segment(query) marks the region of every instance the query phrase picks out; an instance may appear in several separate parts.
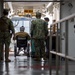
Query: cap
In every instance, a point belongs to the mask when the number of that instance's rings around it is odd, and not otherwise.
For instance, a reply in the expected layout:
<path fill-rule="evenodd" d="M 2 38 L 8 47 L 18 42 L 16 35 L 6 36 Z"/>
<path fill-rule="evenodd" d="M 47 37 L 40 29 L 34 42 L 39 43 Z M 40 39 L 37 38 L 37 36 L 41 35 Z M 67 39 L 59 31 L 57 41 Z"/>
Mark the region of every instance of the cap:
<path fill-rule="evenodd" d="M 40 12 L 36 12 L 36 16 L 41 16 L 41 13 Z"/>
<path fill-rule="evenodd" d="M 3 12 L 8 12 L 10 10 L 8 9 L 4 9 Z"/>
<path fill-rule="evenodd" d="M 9 11 L 9 9 L 4 9 L 3 12 L 4 15 L 7 15 Z"/>
<path fill-rule="evenodd" d="M 43 18 L 47 21 L 49 21 L 49 18 L 47 17 Z"/>

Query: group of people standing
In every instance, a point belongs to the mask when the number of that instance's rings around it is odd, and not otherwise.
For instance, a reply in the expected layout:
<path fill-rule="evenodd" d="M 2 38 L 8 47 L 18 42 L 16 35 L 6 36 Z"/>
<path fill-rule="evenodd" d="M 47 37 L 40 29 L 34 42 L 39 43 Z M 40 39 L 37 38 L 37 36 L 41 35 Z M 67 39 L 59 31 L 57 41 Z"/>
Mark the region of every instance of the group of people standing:
<path fill-rule="evenodd" d="M 47 18 L 44 19 L 46 20 L 42 20 L 41 17 L 41 13 L 40 12 L 36 12 L 36 19 L 34 20 L 32 20 L 31 25 L 30 32 L 30 37 L 28 34 L 26 35 L 30 38 L 31 35 L 31 39 L 35 40 L 34 41 L 35 54 L 35 58 L 33 59 L 37 60 L 41 60 L 42 57 L 45 61 L 46 57 L 45 46 L 45 43 L 47 43 L 48 29 L 48 23 L 49 19 Z M 14 37 L 13 41 L 14 39 L 15 41 L 15 37 L 18 35 L 16 34 L 23 34 L 21 36 L 24 34 L 27 34 L 25 33 L 24 32 L 24 30 L 22 27 L 20 30 L 21 32 L 15 34 L 15 30 L 13 24 L 13 22 L 7 17 L 9 12 L 9 10 L 5 9 L 4 8 L 3 15 L 0 19 L 0 61 L 3 61 L 4 59 L 4 53 L 3 55 L 4 50 L 3 52 L 4 48 L 5 48 L 5 60 L 6 62 L 10 62 L 11 60 L 9 58 L 9 48 L 11 40 L 12 34 Z M 47 46 L 47 49 L 49 49 L 47 44 L 46 48 Z M 9 33 L 12 32 L 11 34 Z M 4 46 L 5 44 L 5 47 Z"/>

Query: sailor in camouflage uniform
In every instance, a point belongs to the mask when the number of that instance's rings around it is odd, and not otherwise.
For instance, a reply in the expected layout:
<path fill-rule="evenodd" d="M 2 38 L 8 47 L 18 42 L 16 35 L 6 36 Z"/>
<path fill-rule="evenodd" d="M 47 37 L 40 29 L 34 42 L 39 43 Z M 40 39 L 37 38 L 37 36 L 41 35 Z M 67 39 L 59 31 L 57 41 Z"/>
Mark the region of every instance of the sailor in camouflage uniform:
<path fill-rule="evenodd" d="M 9 48 L 11 40 L 11 36 L 10 32 L 12 32 L 13 35 L 15 32 L 13 24 L 11 20 L 7 17 L 8 15 L 9 10 L 8 9 L 4 9 L 3 11 L 3 15 L 0 19 L 0 60 L 1 62 L 4 58 L 3 52 L 4 48 L 5 48 L 5 60 L 6 62 L 10 62 L 11 60 L 9 58 Z M 5 47 L 4 46 L 5 44 Z"/>
<path fill-rule="evenodd" d="M 36 19 L 34 20 L 32 20 L 31 25 L 31 30 L 30 28 L 31 34 L 32 39 L 34 39 L 34 43 L 35 49 L 36 53 L 35 51 L 36 59 L 36 60 L 40 60 L 41 56 L 42 57 L 45 59 L 46 58 L 45 51 L 45 40 L 48 33 L 47 22 L 45 22 L 45 21 L 41 19 L 41 13 L 40 12 L 36 12 Z"/>

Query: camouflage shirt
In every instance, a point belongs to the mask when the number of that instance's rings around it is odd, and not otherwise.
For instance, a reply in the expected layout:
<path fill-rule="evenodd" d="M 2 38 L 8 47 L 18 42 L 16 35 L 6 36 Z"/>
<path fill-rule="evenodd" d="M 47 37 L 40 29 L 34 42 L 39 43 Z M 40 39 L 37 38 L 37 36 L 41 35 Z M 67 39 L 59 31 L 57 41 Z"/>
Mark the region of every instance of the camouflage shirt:
<path fill-rule="evenodd" d="M 10 33 L 11 31 L 13 35 L 15 32 L 14 28 L 13 23 L 10 19 L 5 16 L 4 16 L 0 18 L 0 20 L 2 19 L 4 23 L 2 25 L 1 20 L 0 23 L 0 34 L 1 36 L 0 37 L 5 37 L 3 36 L 7 37 L 10 37 L 11 36 Z M 6 23 L 7 27 L 3 25 L 5 25 Z M 5 27 L 6 27 L 6 28 L 5 29 Z"/>
<path fill-rule="evenodd" d="M 4 16 L 0 18 L 0 20 L 3 20 L 4 24 L 2 26 L 3 27 L 4 26 L 5 28 L 4 23 L 5 25 L 6 23 L 8 27 L 5 27 L 9 29 L 7 30 L 11 30 L 13 34 L 15 32 L 14 28 L 13 23 L 10 19 Z M 1 27 L 1 24 L 0 26 Z"/>
<path fill-rule="evenodd" d="M 37 20 L 33 20 L 31 23 L 31 27 L 30 31 L 31 33 L 31 37 L 38 39 L 42 39 L 46 37 L 48 33 L 48 29 L 47 26 L 48 26 L 47 22 L 43 21 L 45 20 L 39 19 L 35 19 Z"/>

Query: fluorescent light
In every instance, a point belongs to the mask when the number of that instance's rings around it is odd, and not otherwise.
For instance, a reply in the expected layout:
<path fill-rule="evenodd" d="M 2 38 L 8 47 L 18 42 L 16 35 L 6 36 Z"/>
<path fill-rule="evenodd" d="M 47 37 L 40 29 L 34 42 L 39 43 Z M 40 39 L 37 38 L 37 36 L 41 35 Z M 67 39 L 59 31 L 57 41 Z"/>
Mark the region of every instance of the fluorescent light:
<path fill-rule="evenodd" d="M 52 4 L 52 2 L 48 2 L 50 3 L 45 7 L 47 8 L 51 6 Z"/>
<path fill-rule="evenodd" d="M 13 11 L 12 3 L 10 2 L 8 2 L 8 5 L 11 11 L 12 13 Z"/>

